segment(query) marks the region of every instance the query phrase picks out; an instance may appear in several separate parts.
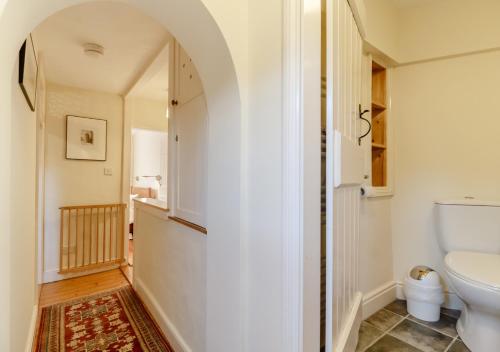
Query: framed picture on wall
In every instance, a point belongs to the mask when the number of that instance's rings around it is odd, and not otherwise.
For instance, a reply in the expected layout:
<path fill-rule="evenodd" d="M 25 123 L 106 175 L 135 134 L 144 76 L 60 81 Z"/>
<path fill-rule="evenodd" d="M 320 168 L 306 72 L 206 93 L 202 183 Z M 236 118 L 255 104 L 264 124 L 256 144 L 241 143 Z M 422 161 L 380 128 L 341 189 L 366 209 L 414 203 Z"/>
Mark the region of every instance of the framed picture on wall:
<path fill-rule="evenodd" d="M 66 121 L 66 159 L 77 160 L 106 161 L 107 145 L 107 120 L 69 115 L 68 114 Z"/>
<path fill-rule="evenodd" d="M 32 36 L 31 35 L 26 39 L 21 48 L 19 54 L 19 71 L 18 82 L 24 95 L 31 110 L 35 112 L 36 92 L 38 68 Z"/>

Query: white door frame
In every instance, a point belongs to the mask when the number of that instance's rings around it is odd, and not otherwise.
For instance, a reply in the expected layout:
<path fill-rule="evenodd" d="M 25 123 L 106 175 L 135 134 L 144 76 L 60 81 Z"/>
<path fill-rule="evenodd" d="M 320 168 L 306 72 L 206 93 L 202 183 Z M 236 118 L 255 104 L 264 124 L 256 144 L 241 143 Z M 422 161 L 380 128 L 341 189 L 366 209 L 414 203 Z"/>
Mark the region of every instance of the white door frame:
<path fill-rule="evenodd" d="M 282 217 L 283 251 L 283 319 L 284 325 L 283 352 L 320 351 L 320 265 L 321 249 L 320 198 L 321 164 L 320 144 L 321 118 L 321 0 L 283 0 L 283 51 L 283 213 Z"/>
<path fill-rule="evenodd" d="M 37 90 L 38 94 L 36 111 L 37 123 L 36 129 L 37 133 L 36 135 L 37 141 L 36 146 L 37 150 L 36 171 L 36 202 L 36 230 L 37 268 L 37 297 L 43 281 L 44 265 L 44 242 L 45 238 L 44 234 L 45 230 L 45 155 L 46 137 L 45 122 L 46 100 L 46 84 L 44 68 L 44 55 L 38 54 L 38 63 L 39 67 L 37 83 Z"/>
<path fill-rule="evenodd" d="M 173 37 L 169 36 L 161 49 L 155 57 L 149 62 L 145 66 L 141 71 L 141 74 L 136 79 L 123 97 L 123 129 L 122 152 L 122 168 L 121 191 L 121 202 L 127 204 L 125 212 L 125 217 L 128 224 L 130 214 L 130 210 L 132 205 L 130 199 L 130 193 L 132 185 L 132 162 L 131 164 L 133 150 L 132 139 L 132 131 L 133 129 L 132 120 L 134 101 L 135 96 L 163 66 L 165 61 L 168 61 L 169 66 L 173 67 L 173 61 L 171 61 L 171 54 L 174 41 Z M 128 225 L 126 225 L 126 230 L 124 234 L 124 263 L 128 263 Z M 169 111 L 170 117 L 172 113 L 169 102 L 171 92 L 167 92 L 165 97 Z M 169 175 L 167 175 L 167 180 L 170 180 Z M 169 78 L 169 88 L 171 83 Z M 171 193 L 168 191 L 167 197 Z"/>

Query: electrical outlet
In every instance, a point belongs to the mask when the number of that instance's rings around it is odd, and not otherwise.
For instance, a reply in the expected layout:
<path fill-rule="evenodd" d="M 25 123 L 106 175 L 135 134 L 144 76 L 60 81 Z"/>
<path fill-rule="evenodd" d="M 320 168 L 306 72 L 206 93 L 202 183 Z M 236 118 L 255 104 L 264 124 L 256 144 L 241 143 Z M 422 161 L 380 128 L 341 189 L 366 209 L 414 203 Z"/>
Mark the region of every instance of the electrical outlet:
<path fill-rule="evenodd" d="M 112 174 L 112 169 L 110 168 L 104 168 L 104 175 L 111 176 Z"/>

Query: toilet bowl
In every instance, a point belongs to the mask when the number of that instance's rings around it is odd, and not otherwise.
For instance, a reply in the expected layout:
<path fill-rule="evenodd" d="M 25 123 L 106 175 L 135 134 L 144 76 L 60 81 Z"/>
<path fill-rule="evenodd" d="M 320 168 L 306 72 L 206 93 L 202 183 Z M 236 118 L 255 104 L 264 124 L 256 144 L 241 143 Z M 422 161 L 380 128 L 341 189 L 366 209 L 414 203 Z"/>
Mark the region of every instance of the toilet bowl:
<path fill-rule="evenodd" d="M 444 268 L 450 289 L 460 297 L 464 304 L 464 309 L 457 325 L 459 336 L 472 352 L 487 352 L 500 351 L 500 202 L 478 200 L 469 197 L 465 199 L 436 201 L 437 229 L 437 236 L 441 248 L 446 254 L 444 261 Z"/>
<path fill-rule="evenodd" d="M 457 294 L 463 301 L 465 307 L 457 324 L 457 330 L 464 343 L 474 352 L 487 352 L 500 350 L 500 255 L 475 252 L 455 251 L 447 254 L 445 258 L 445 270 L 450 284 Z"/>

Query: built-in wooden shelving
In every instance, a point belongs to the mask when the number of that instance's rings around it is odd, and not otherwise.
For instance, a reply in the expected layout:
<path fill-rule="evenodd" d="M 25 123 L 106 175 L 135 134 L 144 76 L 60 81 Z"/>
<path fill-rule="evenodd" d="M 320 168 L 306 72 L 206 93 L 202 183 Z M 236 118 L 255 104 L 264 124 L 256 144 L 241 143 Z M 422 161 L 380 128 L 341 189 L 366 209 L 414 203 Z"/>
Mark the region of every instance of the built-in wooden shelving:
<path fill-rule="evenodd" d="M 372 148 L 375 149 L 386 149 L 386 146 L 381 144 L 373 143 L 372 144 Z"/>
<path fill-rule="evenodd" d="M 385 110 L 386 108 L 385 104 L 384 104 L 380 102 L 372 101 L 372 110 L 378 111 L 379 110 Z"/>
<path fill-rule="evenodd" d="M 387 186 L 387 140 L 386 136 L 387 126 L 387 104 L 387 69 L 372 60 L 372 100 L 371 98 L 372 111 L 372 186 L 377 187 L 383 187 Z"/>

